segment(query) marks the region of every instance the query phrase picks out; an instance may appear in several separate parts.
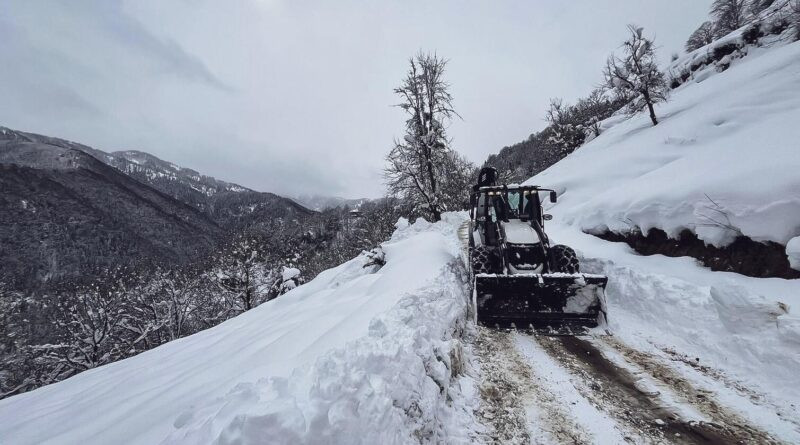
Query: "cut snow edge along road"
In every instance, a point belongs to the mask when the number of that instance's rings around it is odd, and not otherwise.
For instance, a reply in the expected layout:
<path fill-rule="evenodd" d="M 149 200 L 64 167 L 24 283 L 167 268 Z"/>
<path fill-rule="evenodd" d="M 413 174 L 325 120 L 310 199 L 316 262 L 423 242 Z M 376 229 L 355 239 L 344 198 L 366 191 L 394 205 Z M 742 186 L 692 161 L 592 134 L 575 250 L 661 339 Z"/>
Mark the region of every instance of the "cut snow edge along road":
<path fill-rule="evenodd" d="M 668 325 L 648 323 L 653 314 L 640 313 L 641 305 L 627 305 L 628 297 L 668 306 L 677 298 L 676 293 L 710 291 L 705 287 L 646 272 L 649 258 L 639 257 L 618 246 L 581 233 L 571 240 L 583 254 L 584 265 L 610 274 L 609 307 L 611 336 L 591 337 L 568 341 L 474 328 L 458 227 L 464 220 L 464 214 L 447 214 L 441 223 L 399 223 L 394 236 L 378 251 L 364 255 L 320 275 L 317 279 L 222 325 L 130 358 L 0 402 L 0 443 L 261 443 L 267 436 L 271 443 L 453 443 L 621 443 L 625 441 L 695 443 L 698 436 L 716 441 L 741 434 L 755 442 L 799 442 L 798 421 L 789 393 L 784 401 L 743 379 L 712 356 L 684 348 Z M 589 258 L 594 241 L 614 251 L 613 260 Z M 663 319 L 685 308 L 661 307 Z M 574 234 L 563 228 L 552 232 L 555 240 Z M 372 259 L 383 254 L 386 265 L 379 269 Z M 700 308 L 700 315 L 710 318 L 713 308 Z M 683 259 L 662 259 L 689 268 Z M 717 274 L 692 265 L 698 274 Z M 632 266 L 619 267 L 614 261 L 627 262 Z M 781 366 L 762 362 L 762 368 Z"/>
<path fill-rule="evenodd" d="M 600 271 L 609 275 L 609 336 L 603 328 L 583 337 L 547 337 L 518 332 L 478 328 L 475 350 L 480 367 L 481 417 L 487 428 L 487 442 L 502 443 L 728 443 L 797 443 L 800 439 L 800 417 L 796 411 L 797 399 L 787 394 L 767 393 L 755 383 L 761 379 L 759 373 L 742 380 L 725 364 L 751 358 L 747 352 L 720 362 L 711 354 L 698 353 L 696 349 L 682 349 L 682 343 L 673 341 L 681 331 L 669 323 L 670 314 L 692 320 L 684 305 L 670 308 L 685 291 L 710 293 L 707 287 L 681 282 L 679 278 L 637 271 L 635 267 L 613 267 L 613 261 L 592 259 L 584 256 L 582 261 L 591 268 L 604 264 Z M 758 364 L 774 372 L 798 359 L 792 348 L 785 348 L 786 363 L 767 362 Z M 697 322 L 716 315 L 700 304 L 695 311 Z M 722 331 L 715 336 L 705 332 L 705 341 L 712 349 L 720 337 L 732 334 Z M 648 261 L 620 247 L 629 262 Z M 778 383 L 794 389 L 799 382 L 795 376 Z M 683 258 L 661 258 L 666 262 L 687 263 Z M 740 316 L 749 317 L 753 307 L 743 307 Z M 631 299 L 640 299 L 650 304 L 627 304 Z M 573 242 L 583 237 L 577 235 L 570 244 L 585 247 L 585 243 Z M 697 273 L 716 274 L 693 265 Z M 661 317 L 661 325 L 647 321 Z M 581 234 L 598 243 L 609 243 Z M 570 231 L 560 230 L 562 238 Z M 782 372 L 793 372 L 791 366 Z M 639 314 L 640 310 L 656 311 Z M 739 334 L 740 343 L 747 341 Z"/>
<path fill-rule="evenodd" d="M 320 274 L 316 279 L 235 318 L 200 333 L 171 342 L 131 358 L 93 369 L 58 383 L 0 401 L 0 444 L 216 443 L 259 444 L 269 437 L 269 443 L 406 443 L 410 441 L 464 443 L 475 441 L 474 387 L 467 375 L 469 351 L 461 339 L 468 328 L 467 280 L 455 231 L 465 216 L 449 213 L 442 222 L 431 224 L 421 220 L 411 225 L 401 219 L 392 238 L 378 249 Z"/>
<path fill-rule="evenodd" d="M 800 318 L 797 314 L 800 279 L 752 278 L 729 272 L 713 272 L 687 257 L 639 256 L 625 244 L 608 242 L 586 233 L 619 232 L 657 228 L 672 236 L 689 229 L 710 244 L 725 244 L 736 232 L 757 241 L 784 243 L 791 262 L 796 249 L 800 211 L 800 157 L 797 150 L 800 114 L 800 43 L 779 39 L 771 43 L 746 47 L 723 69 L 714 64 L 702 65 L 674 92 L 670 101 L 655 108 L 662 121 L 654 128 L 646 115 L 612 117 L 601 124 L 604 133 L 526 183 L 558 189 L 559 201 L 551 209 L 554 219 L 547 228 L 553 242 L 567 244 L 580 253 L 583 271 L 607 275 L 608 330 L 613 336 L 558 340 L 514 334 L 499 334 L 482 331 L 478 351 L 506 350 L 507 365 L 492 377 L 483 373 L 482 393 L 491 393 L 491 379 L 505 372 L 509 377 L 500 381 L 533 381 L 538 384 L 515 396 L 526 404 L 527 433 L 533 442 L 651 442 L 741 441 L 753 443 L 800 443 Z M 688 66 L 712 50 L 706 47 L 675 62 L 674 67 Z M 490 411 L 491 425 L 519 425 L 519 419 L 500 420 Z M 709 212 L 725 215 L 729 224 L 709 224 Z M 481 357 L 481 365 L 497 368 L 496 351 L 492 357 Z M 502 430 L 489 437 L 520 437 Z"/>

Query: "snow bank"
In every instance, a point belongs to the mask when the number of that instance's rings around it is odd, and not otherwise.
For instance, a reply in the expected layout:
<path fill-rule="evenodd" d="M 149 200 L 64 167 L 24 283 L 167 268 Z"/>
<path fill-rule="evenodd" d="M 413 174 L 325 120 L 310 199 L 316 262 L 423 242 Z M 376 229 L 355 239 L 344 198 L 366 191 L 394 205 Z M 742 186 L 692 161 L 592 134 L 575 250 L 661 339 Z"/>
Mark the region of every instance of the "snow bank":
<path fill-rule="evenodd" d="M 654 128 L 646 115 L 641 114 L 617 124 L 561 161 L 527 182 L 556 188 L 561 194 L 554 215 L 559 221 L 592 232 L 612 231 L 625 232 L 637 227 L 645 232 L 656 226 L 675 238 L 683 229 L 691 230 L 708 243 L 723 246 L 740 233 L 758 241 L 769 240 L 784 244 L 800 234 L 800 155 L 797 143 L 800 138 L 800 51 L 800 42 L 769 49 L 755 49 L 721 73 L 714 73 L 699 83 L 689 83 L 675 90 L 670 102 L 656 107 L 661 122 Z"/>
<path fill-rule="evenodd" d="M 62 382 L 0 401 L 0 442 L 17 444 L 72 443 L 88 444 L 125 443 L 355 443 L 466 442 L 472 411 L 461 390 L 470 384 L 459 375 L 463 365 L 459 337 L 468 319 L 464 272 L 455 230 L 465 216 L 449 214 L 442 223 L 400 224 L 392 239 L 383 245 L 386 264 L 379 270 L 369 264 L 368 254 L 320 274 L 317 278 L 272 301 L 216 327 L 122 361 L 83 373 Z"/>
<path fill-rule="evenodd" d="M 797 270 L 800 270 L 800 236 L 792 238 L 787 244 L 786 247 L 786 253 L 790 263 L 791 267 Z"/>
<path fill-rule="evenodd" d="M 766 47 L 778 45 L 795 40 L 796 30 L 791 24 L 792 6 L 789 1 L 778 1 L 761 12 L 757 17 L 750 19 L 746 25 L 704 46 L 686 54 L 673 61 L 668 69 L 672 89 L 691 81 L 699 83 L 718 72 L 724 71 L 739 59 L 745 57 L 750 53 L 762 51 Z"/>
<path fill-rule="evenodd" d="M 551 224 L 549 230 L 552 241 L 570 245 L 578 251 L 584 272 L 608 274 L 609 280 L 606 295 L 608 326 L 612 334 L 635 348 L 661 355 L 668 351 L 677 354 L 674 358 L 723 372 L 730 382 L 743 382 L 745 387 L 757 389 L 758 395 L 776 406 L 775 410 L 791 416 L 800 399 L 800 318 L 796 313 L 800 291 L 800 280 L 754 278 L 728 272 L 713 272 L 700 266 L 691 258 L 673 258 L 660 255 L 642 256 L 635 254 L 626 244 L 608 242 L 582 232 L 575 227 Z"/>
<path fill-rule="evenodd" d="M 547 228 L 552 241 L 573 246 L 582 258 L 583 271 L 608 274 L 607 303 L 610 332 L 636 348 L 671 357 L 718 372 L 736 388 L 739 381 L 775 406 L 774 411 L 793 417 L 800 402 L 800 280 L 752 278 L 725 272 L 711 272 L 690 258 L 669 258 L 661 255 L 639 256 L 623 243 L 610 243 L 585 233 L 614 232 L 660 228 L 673 238 L 686 228 L 708 243 L 722 246 L 741 233 L 755 240 L 769 240 L 783 244 L 794 268 L 800 264 L 800 52 L 800 41 L 770 48 L 750 48 L 746 57 L 729 61 L 731 66 L 721 73 L 713 67 L 696 71 L 694 80 L 676 88 L 670 101 L 655 108 L 661 122 L 654 127 L 644 113 L 623 121 L 616 117 L 603 123 L 604 133 L 526 183 L 556 188 L 560 199 L 549 212 L 555 217 Z"/>

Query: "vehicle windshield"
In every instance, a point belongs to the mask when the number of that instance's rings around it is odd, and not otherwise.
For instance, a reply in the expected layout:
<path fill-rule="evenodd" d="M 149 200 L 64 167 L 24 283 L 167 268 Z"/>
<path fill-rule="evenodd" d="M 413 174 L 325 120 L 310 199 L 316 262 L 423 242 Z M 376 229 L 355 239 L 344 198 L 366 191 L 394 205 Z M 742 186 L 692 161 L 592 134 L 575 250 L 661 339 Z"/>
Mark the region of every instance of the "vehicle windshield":
<path fill-rule="evenodd" d="M 509 217 L 514 218 L 519 218 L 520 200 L 521 202 L 522 196 L 519 191 L 508 191 L 508 197 Z"/>

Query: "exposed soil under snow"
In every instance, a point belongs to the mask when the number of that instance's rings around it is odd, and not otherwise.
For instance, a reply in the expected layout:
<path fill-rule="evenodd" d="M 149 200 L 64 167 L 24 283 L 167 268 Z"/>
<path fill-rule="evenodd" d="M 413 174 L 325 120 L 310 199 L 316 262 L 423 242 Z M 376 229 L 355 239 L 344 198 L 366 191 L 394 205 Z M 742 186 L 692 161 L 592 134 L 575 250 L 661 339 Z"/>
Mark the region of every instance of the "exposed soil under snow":
<path fill-rule="evenodd" d="M 723 247 L 710 246 L 698 238 L 696 234 L 688 230 L 682 231 L 677 238 L 670 238 L 663 230 L 652 228 L 645 234 L 638 230 L 622 233 L 617 233 L 609 231 L 596 235 L 600 238 L 609 241 L 626 243 L 638 253 L 645 255 L 661 254 L 672 257 L 687 256 L 700 260 L 702 264 L 714 271 L 730 271 L 753 277 L 800 278 L 800 271 L 791 268 L 786 253 L 786 247 L 776 242 L 758 242 L 744 236 L 739 236 L 731 243 Z"/>
<path fill-rule="evenodd" d="M 528 443 L 530 438 L 524 408 L 524 400 L 531 397 L 531 373 L 521 356 L 515 350 L 507 334 L 490 330 L 480 327 L 474 344 L 480 366 L 481 376 L 480 389 L 481 401 L 478 416 L 488 428 L 486 442 L 499 444 L 512 443 Z"/>
<path fill-rule="evenodd" d="M 782 443 L 718 401 L 712 392 L 698 387 L 660 358 L 635 349 L 612 337 L 545 337 L 514 331 L 501 331 L 479 327 L 474 350 L 478 357 L 482 378 L 480 386 L 481 402 L 478 417 L 488 426 L 487 443 L 636 443 L 715 444 L 750 443 L 776 444 Z"/>

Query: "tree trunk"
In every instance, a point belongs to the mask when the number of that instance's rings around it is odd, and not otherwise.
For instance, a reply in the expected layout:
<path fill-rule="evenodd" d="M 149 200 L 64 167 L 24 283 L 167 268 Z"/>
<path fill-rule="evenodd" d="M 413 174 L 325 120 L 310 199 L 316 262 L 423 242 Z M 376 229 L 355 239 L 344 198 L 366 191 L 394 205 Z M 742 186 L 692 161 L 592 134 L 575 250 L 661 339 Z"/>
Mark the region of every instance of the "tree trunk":
<path fill-rule="evenodd" d="M 654 110 L 654 108 L 650 95 L 648 91 L 644 91 L 643 94 L 644 99 L 647 105 L 649 111 L 650 119 L 655 127 L 658 123 Z"/>
<path fill-rule="evenodd" d="M 431 222 L 437 222 L 441 220 L 441 213 L 437 206 L 433 206 L 430 211 L 431 211 L 433 221 Z"/>
<path fill-rule="evenodd" d="M 431 186 L 431 194 L 434 200 L 436 200 L 437 194 L 437 183 L 434 171 L 433 163 L 432 159 L 432 148 L 426 145 L 426 161 L 427 171 L 429 178 Z M 433 220 L 432 222 L 437 222 L 441 220 L 441 213 L 438 207 L 438 204 L 430 204 L 429 202 L 431 215 Z"/>

